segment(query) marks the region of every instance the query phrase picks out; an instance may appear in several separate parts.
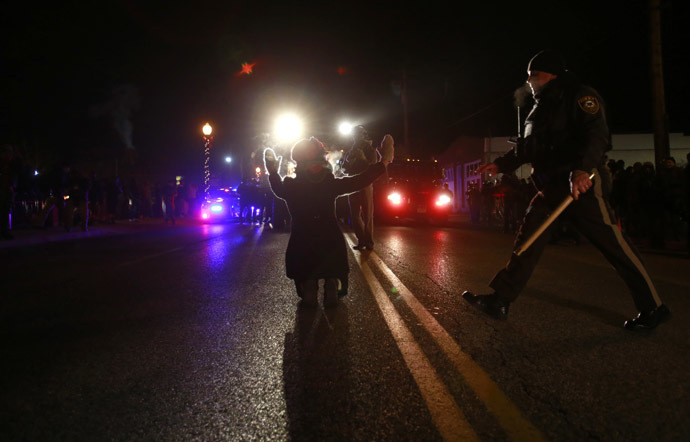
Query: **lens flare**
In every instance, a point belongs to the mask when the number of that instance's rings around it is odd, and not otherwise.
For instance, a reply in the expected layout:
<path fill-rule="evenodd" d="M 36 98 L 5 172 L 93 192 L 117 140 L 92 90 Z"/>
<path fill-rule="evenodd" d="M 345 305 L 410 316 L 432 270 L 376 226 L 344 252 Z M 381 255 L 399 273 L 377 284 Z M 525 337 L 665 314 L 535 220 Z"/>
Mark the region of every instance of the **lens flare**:
<path fill-rule="evenodd" d="M 394 192 L 390 194 L 389 194 L 387 198 L 395 205 L 400 205 L 402 202 L 402 197 L 399 192 Z"/>
<path fill-rule="evenodd" d="M 451 202 L 451 198 L 447 195 L 444 194 L 439 196 L 435 204 L 438 206 L 443 206 L 447 205 Z"/>

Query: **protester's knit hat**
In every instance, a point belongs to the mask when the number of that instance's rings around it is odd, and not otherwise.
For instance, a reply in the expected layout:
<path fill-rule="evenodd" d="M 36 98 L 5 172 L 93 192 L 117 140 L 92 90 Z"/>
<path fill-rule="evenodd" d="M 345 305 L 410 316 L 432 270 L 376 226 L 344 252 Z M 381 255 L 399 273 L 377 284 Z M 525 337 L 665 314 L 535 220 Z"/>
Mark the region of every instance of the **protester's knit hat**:
<path fill-rule="evenodd" d="M 537 71 L 549 73 L 555 75 L 559 75 L 566 71 L 565 62 L 563 58 L 556 52 L 549 50 L 542 50 L 533 57 L 529 62 L 527 70 L 530 71 Z"/>
<path fill-rule="evenodd" d="M 326 159 L 326 150 L 322 142 L 315 137 L 311 137 L 308 139 L 303 139 L 297 142 L 293 147 L 291 153 L 292 160 L 297 163 L 295 171 L 298 176 L 303 171 L 308 171 L 312 174 L 318 174 L 324 169 L 328 169 L 332 171 L 330 164 Z"/>
<path fill-rule="evenodd" d="M 323 143 L 313 136 L 308 139 L 303 139 L 297 142 L 292 148 L 291 154 L 292 158 L 296 163 L 313 161 L 316 160 L 322 161 L 326 153 Z"/>

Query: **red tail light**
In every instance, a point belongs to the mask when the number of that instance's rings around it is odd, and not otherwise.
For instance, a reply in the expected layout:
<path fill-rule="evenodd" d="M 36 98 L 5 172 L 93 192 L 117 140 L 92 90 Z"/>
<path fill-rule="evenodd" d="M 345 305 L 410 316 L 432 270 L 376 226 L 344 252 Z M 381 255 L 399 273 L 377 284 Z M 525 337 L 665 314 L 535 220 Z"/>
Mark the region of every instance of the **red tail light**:
<path fill-rule="evenodd" d="M 441 194 L 437 199 L 435 203 L 436 205 L 440 207 L 445 206 L 451 203 L 451 199 L 448 195 L 444 194 Z"/>
<path fill-rule="evenodd" d="M 393 192 L 389 194 L 387 198 L 392 204 L 396 205 L 400 205 L 402 202 L 402 196 L 397 192 Z"/>

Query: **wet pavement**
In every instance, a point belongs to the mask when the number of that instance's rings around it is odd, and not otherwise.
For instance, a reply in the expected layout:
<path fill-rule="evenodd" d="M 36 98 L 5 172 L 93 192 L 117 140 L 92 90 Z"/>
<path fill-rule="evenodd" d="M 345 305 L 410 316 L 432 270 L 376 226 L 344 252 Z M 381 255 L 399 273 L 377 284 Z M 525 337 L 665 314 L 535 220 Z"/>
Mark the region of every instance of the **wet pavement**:
<path fill-rule="evenodd" d="M 168 224 L 161 218 L 142 218 L 134 220 L 117 220 L 112 223 L 97 223 L 90 225 L 87 232 L 82 231 L 79 227 L 75 227 L 71 232 L 67 232 L 63 227 L 36 228 L 28 226 L 20 226 L 12 230 L 13 240 L 0 239 L 0 249 L 5 249 L 47 243 L 91 238 L 101 236 L 133 233 L 150 230 L 201 225 L 200 221 L 191 217 L 177 218 L 175 225 Z M 666 241 L 663 248 L 650 246 L 648 239 L 640 238 L 633 238 L 634 245 L 643 253 L 658 254 L 683 258 L 690 258 L 690 251 L 685 239 Z M 461 228 L 483 230 L 500 230 L 498 227 L 472 223 L 469 218 L 469 213 L 459 212 L 451 215 L 447 222 L 442 224 L 434 224 L 439 227 Z M 565 240 L 558 243 L 562 245 L 576 245 L 573 241 Z M 420 225 L 411 220 L 403 220 L 402 223 L 408 225 Z"/>

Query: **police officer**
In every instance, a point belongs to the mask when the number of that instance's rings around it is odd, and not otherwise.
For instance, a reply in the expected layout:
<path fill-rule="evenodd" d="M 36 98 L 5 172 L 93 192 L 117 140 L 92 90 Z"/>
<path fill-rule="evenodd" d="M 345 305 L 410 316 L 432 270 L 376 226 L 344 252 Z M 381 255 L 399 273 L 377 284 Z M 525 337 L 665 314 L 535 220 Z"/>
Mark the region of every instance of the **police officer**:
<path fill-rule="evenodd" d="M 360 250 L 366 249 L 373 250 L 374 245 L 373 230 L 373 184 L 369 184 L 361 190 L 349 195 L 350 215 L 352 226 L 358 242 L 353 249 Z M 357 175 L 367 169 L 369 165 L 377 162 L 377 155 L 376 150 L 372 145 L 372 141 L 364 127 L 360 125 L 353 129 L 353 144 L 343 163 L 343 171 L 349 176 Z"/>
<path fill-rule="evenodd" d="M 546 50 L 538 53 L 529 61 L 527 82 L 531 88 L 535 103 L 525 122 L 525 139 L 513 150 L 491 163 L 481 165 L 476 172 L 509 173 L 524 163 L 531 163 L 533 167 L 532 178 L 540 191 L 531 201 L 515 243 L 515 250 L 538 229 L 554 208 L 570 193 L 574 201 L 561 216 L 571 221 L 605 256 L 623 279 L 630 290 L 639 315 L 624 323 L 624 328 L 632 330 L 651 329 L 670 318 L 670 311 L 661 301 L 638 253 L 625 234 L 617 226 L 608 201 L 610 180 L 604 179 L 605 167 L 605 153 L 610 147 L 610 136 L 602 100 L 595 90 L 579 82 L 573 74 L 566 70 L 564 61 L 557 53 Z M 514 252 L 505 268 L 499 271 L 489 284 L 495 293 L 480 296 L 466 290 L 462 296 L 470 304 L 494 318 L 507 319 L 510 304 L 514 302 L 527 283 L 549 239 L 548 230 L 519 256 Z"/>

